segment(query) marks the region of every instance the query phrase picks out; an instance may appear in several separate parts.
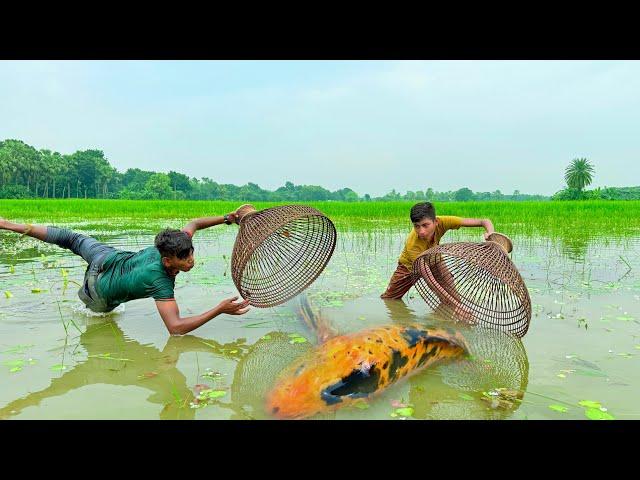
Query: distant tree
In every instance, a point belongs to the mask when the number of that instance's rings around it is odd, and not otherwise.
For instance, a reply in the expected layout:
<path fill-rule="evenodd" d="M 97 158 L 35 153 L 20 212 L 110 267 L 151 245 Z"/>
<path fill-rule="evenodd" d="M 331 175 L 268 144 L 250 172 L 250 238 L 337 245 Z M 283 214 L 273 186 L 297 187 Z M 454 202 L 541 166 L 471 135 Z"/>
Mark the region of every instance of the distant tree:
<path fill-rule="evenodd" d="M 174 192 L 183 192 L 185 195 L 192 191 L 192 185 L 190 181 L 188 176 L 174 171 L 169 171 L 168 176 L 170 180 L 170 184 Z M 174 195 L 177 197 L 177 194 Z"/>
<path fill-rule="evenodd" d="M 400 200 L 401 198 L 401 196 L 399 192 L 395 192 L 397 191 L 394 189 L 392 189 L 392 191 L 388 193 L 381 198 L 383 200 Z"/>
<path fill-rule="evenodd" d="M 156 173 L 150 177 L 146 184 L 144 189 L 145 197 L 149 199 L 173 199 L 173 191 L 170 184 L 170 179 L 168 175 L 163 173 Z"/>
<path fill-rule="evenodd" d="M 567 188 L 558 192 L 552 196 L 552 200 L 576 200 L 584 198 L 582 191 L 576 188 Z"/>
<path fill-rule="evenodd" d="M 430 186 L 425 193 L 425 199 L 428 201 L 434 198 L 434 192 L 432 188 Z"/>
<path fill-rule="evenodd" d="M 592 175 L 594 172 L 594 168 L 586 158 L 575 158 L 565 170 L 565 179 L 569 188 L 581 191 L 592 182 Z"/>
<path fill-rule="evenodd" d="M 359 197 L 356 192 L 349 188 L 344 188 L 333 192 L 332 197 L 333 200 L 342 201 L 347 201 L 351 202 L 353 201 L 357 201 Z"/>
<path fill-rule="evenodd" d="M 474 196 L 473 191 L 468 188 L 464 187 L 456 191 L 454 195 L 454 199 L 457 201 L 468 201 L 472 200 Z"/>

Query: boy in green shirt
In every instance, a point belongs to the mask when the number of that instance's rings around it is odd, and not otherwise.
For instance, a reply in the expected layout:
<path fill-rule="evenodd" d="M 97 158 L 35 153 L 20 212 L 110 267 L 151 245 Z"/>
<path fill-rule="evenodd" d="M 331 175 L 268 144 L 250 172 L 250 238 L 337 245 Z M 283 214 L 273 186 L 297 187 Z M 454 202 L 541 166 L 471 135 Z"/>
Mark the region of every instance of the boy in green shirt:
<path fill-rule="evenodd" d="M 0 229 L 8 230 L 35 238 L 70 250 L 81 257 L 89 264 L 85 273 L 83 285 L 78 291 L 78 295 L 88 308 L 96 312 L 109 312 L 122 303 L 135 299 L 153 297 L 157 308 L 170 334 L 183 335 L 197 328 L 220 314 L 241 315 L 248 311 L 248 301 L 236 302 L 238 296 L 224 300 L 214 308 L 199 315 L 188 317 L 181 317 L 174 295 L 175 277 L 181 271 L 187 272 L 194 267 L 194 250 L 191 237 L 198 230 L 221 224 L 237 223 L 237 213 L 233 212 L 223 216 L 204 217 L 193 220 L 181 230 L 165 229 L 155 237 L 154 246 L 135 252 L 123 251 L 101 243 L 95 239 L 69 230 L 50 226 L 16 224 L 0 218 Z"/>
<path fill-rule="evenodd" d="M 436 216 L 434 206 L 429 202 L 423 202 L 415 205 L 411 208 L 410 217 L 413 224 L 413 228 L 405 242 L 405 246 L 399 258 L 397 267 L 391 278 L 386 291 L 381 295 L 381 299 L 401 299 L 406 292 L 414 285 L 415 281 L 412 270 L 412 265 L 415 259 L 426 250 L 440 243 L 440 240 L 446 231 L 463 227 L 485 227 L 484 239 L 495 230 L 490 219 L 463 218 L 455 216 Z M 438 272 L 444 276 L 448 272 Z"/>

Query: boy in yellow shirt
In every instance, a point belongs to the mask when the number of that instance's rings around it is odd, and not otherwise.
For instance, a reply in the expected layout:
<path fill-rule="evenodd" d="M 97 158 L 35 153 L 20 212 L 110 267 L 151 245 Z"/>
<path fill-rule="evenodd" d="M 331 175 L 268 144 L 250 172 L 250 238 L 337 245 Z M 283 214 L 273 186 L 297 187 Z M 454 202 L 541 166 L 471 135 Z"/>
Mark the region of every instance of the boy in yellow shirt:
<path fill-rule="evenodd" d="M 410 233 L 398 261 L 398 266 L 392 276 L 385 292 L 381 295 L 381 299 L 401 299 L 406 292 L 412 287 L 415 282 L 412 271 L 413 261 L 426 250 L 440 243 L 440 240 L 447 230 L 463 227 L 485 227 L 484 239 L 495 230 L 491 220 L 486 219 L 463 218 L 455 216 L 436 216 L 434 206 L 429 202 L 423 202 L 415 205 L 411 208 L 410 217 L 414 227 Z"/>

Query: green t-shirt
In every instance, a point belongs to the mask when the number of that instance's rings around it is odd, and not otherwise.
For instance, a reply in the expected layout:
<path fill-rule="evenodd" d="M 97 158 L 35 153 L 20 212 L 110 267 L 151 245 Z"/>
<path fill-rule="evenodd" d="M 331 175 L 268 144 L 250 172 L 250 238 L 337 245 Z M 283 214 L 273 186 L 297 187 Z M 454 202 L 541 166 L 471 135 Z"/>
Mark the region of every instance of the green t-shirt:
<path fill-rule="evenodd" d="M 110 309 L 122 303 L 136 299 L 152 297 L 156 300 L 166 300 L 174 298 L 175 277 L 169 277 L 161 261 L 161 256 L 155 245 L 137 252 L 117 251 L 106 258 L 103 266 L 103 270 L 96 284 L 96 291 L 106 301 Z"/>

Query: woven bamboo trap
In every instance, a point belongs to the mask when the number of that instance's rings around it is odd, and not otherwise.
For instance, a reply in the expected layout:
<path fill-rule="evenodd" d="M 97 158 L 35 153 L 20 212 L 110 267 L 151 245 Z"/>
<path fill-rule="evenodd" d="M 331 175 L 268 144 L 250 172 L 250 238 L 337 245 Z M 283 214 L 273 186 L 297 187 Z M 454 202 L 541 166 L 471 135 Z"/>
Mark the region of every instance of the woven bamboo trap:
<path fill-rule="evenodd" d="M 231 260 L 232 278 L 242 297 L 255 307 L 271 307 L 281 304 L 294 297 L 310 285 L 320 274 L 332 256 L 336 242 L 336 229 L 331 220 L 316 209 L 302 205 L 290 205 L 274 207 L 258 211 L 249 204 L 238 209 L 240 229 L 234 245 Z"/>
<path fill-rule="evenodd" d="M 512 248 L 511 240 L 501 234 L 494 234 L 489 241 L 480 243 L 470 242 L 453 243 L 435 246 L 417 257 L 413 264 L 416 288 L 427 304 L 440 314 L 456 320 L 463 320 L 472 325 L 477 324 L 507 332 L 522 338 L 527 332 L 531 318 L 531 302 L 527 288 L 521 276 L 507 254 Z"/>

